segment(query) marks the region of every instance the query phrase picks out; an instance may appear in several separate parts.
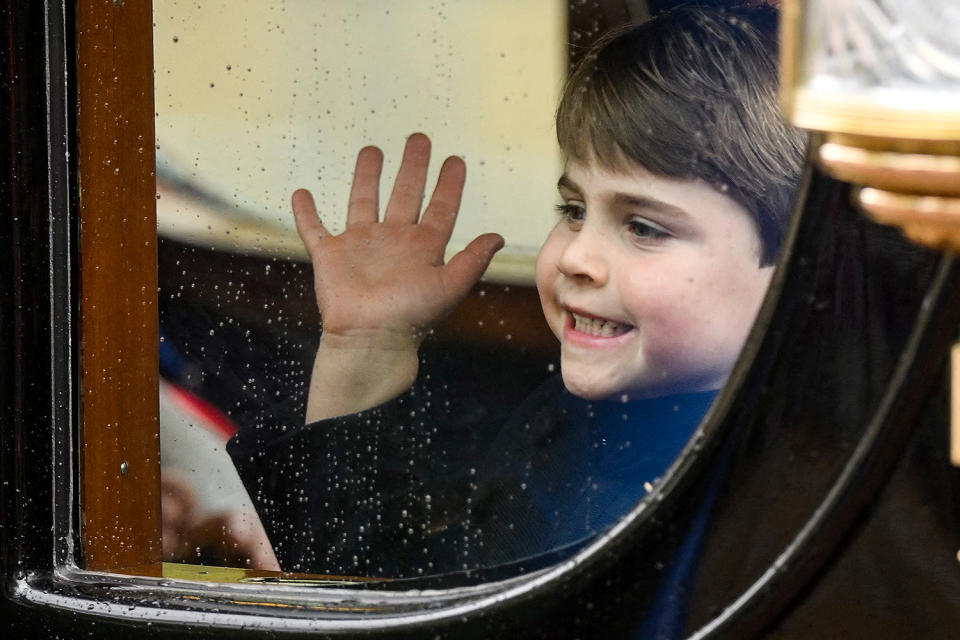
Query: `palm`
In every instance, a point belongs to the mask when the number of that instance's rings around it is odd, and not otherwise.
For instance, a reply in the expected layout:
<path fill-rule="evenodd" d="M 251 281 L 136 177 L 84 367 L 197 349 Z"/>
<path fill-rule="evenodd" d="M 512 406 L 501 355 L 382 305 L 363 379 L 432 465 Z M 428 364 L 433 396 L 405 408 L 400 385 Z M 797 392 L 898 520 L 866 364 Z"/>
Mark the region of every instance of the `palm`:
<path fill-rule="evenodd" d="M 418 134 L 409 138 L 398 176 L 383 218 L 380 222 L 377 201 L 382 155 L 376 148 L 365 148 L 358 157 L 345 232 L 331 236 L 319 221 L 310 194 L 302 190 L 295 193 L 292 201 L 298 230 L 313 263 L 317 298 L 323 318 L 324 334 L 369 340 L 384 336 L 412 336 L 415 340 L 462 299 L 482 274 L 496 250 L 503 244 L 497 234 L 484 234 L 444 265 L 444 252 L 455 222 L 466 172 L 462 160 L 448 157 L 440 173 L 435 191 L 421 219 L 420 210 L 429 156 L 429 139 Z"/>
<path fill-rule="evenodd" d="M 381 223 L 358 223 L 340 235 L 321 239 L 314 263 L 317 299 L 322 312 L 325 332 L 343 334 L 353 331 L 384 329 L 407 332 L 427 327 L 457 302 L 464 292 L 455 289 L 451 291 L 445 277 L 443 261 L 444 239 L 433 230 L 420 225 L 401 225 L 385 222 Z"/>

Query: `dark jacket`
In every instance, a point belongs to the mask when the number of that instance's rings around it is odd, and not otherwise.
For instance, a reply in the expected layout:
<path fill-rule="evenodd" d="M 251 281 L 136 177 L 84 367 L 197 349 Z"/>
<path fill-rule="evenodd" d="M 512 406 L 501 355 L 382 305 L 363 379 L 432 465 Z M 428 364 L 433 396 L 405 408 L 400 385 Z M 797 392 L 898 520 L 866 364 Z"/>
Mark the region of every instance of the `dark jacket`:
<path fill-rule="evenodd" d="M 498 434 L 474 463 L 447 454 L 444 432 L 463 428 L 462 422 L 478 420 L 477 415 L 458 415 L 447 406 L 433 406 L 429 394 L 409 394 L 371 410 L 292 429 L 242 429 L 227 445 L 285 570 L 327 574 L 405 577 L 500 565 L 527 559 L 532 570 L 541 558 L 556 559 L 556 550 L 577 548 L 635 506 L 690 439 L 716 392 L 694 393 L 633 402 L 626 398 L 590 403 L 567 393 L 559 376 L 553 376 L 504 419 Z M 495 410 L 478 419 L 497 420 Z"/>

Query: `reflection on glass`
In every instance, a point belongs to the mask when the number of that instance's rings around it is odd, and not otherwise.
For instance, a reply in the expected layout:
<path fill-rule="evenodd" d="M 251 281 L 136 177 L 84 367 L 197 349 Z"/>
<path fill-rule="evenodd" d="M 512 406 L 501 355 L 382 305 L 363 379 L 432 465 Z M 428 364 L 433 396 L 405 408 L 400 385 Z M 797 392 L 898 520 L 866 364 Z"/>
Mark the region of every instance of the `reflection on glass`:
<path fill-rule="evenodd" d="M 190 3 L 162 0 L 154 3 L 158 166 L 162 197 L 159 203 L 160 233 L 193 244 L 301 257 L 289 210 L 289 195 L 299 186 L 311 184 L 332 232 L 343 230 L 342 208 L 348 197 L 354 156 L 361 145 L 373 143 L 397 149 L 410 131 L 427 130 L 437 146 L 462 155 L 470 166 L 469 186 L 464 195 L 464 215 L 451 242 L 451 250 L 460 250 L 472 236 L 488 230 L 508 231 L 509 253 L 493 267 L 497 280 L 530 281 L 533 255 L 551 225 L 548 217 L 526 215 L 550 201 L 560 161 L 554 141 L 552 116 L 566 67 L 564 5 L 552 0 L 492 3 L 409 1 L 393 7 L 378 0 L 318 2 L 299 0 L 278 5 L 255 0 Z M 163 188 L 172 183 L 192 187 L 194 194 L 167 193 Z M 392 154 L 387 159 L 386 174 L 394 174 L 397 164 Z M 201 192 L 205 199 L 184 198 Z"/>
<path fill-rule="evenodd" d="M 201 392 L 233 380 L 235 395 L 220 392 L 220 409 L 233 434 L 226 448 L 255 508 L 283 570 L 339 575 L 406 577 L 505 565 L 528 571 L 568 555 L 614 523 L 642 500 L 686 445 L 740 352 L 767 286 L 783 234 L 802 155 L 801 139 L 777 113 L 774 22 L 769 11 L 727 13 L 686 8 L 609 38 L 569 79 L 555 119 L 563 164 L 513 104 L 500 116 L 445 100 L 449 76 L 466 92 L 496 85 L 495 97 L 517 98 L 503 89 L 543 58 L 543 51 L 484 49 L 483 39 L 456 38 L 464 53 L 449 54 L 448 25 L 515 27 L 505 16 L 456 15 L 471 2 L 427 10 L 444 29 L 406 28 L 408 11 L 370 28 L 376 48 L 358 36 L 364 4 L 318 10 L 307 3 L 255 21 L 266 42 L 310 43 L 306 56 L 276 64 L 285 84 L 275 93 L 298 98 L 296 110 L 259 105 L 271 97 L 255 81 L 233 87 L 242 101 L 258 102 L 259 117 L 225 127 L 226 137 L 203 143 L 198 129 L 165 150 L 165 132 L 193 126 L 195 110 L 178 115 L 159 78 L 182 67 L 163 65 L 158 47 L 158 137 L 168 189 L 161 192 L 160 213 L 171 236 L 215 216 L 231 239 L 190 236 L 191 244 L 227 247 L 239 237 L 294 255 L 275 196 L 293 195 L 296 226 L 314 272 L 269 258 L 236 256 L 205 298 L 190 293 L 204 278 L 197 249 L 181 246 L 161 300 L 172 377 Z M 277 286 L 276 298 L 317 299 L 323 332 L 257 287 Z M 339 51 L 314 50 L 321 27 L 348 34 Z M 432 148 L 446 155 L 478 143 L 484 150 L 430 164 L 431 140 L 414 130 L 432 131 Z M 405 91 L 396 84 L 426 69 L 444 81 Z M 386 156 L 371 148 L 348 160 L 378 126 Z M 554 3 L 544 3 L 534 23 L 562 24 Z M 217 160 L 207 153 L 232 137 L 242 142 Z M 541 69 L 562 69 L 562 47 L 557 46 Z M 455 72 L 435 56 L 479 62 Z M 549 331 L 560 344 L 545 352 L 536 336 Z M 557 198 L 541 193 L 543 170 L 558 190 Z M 533 122 L 549 121 L 554 107 L 540 104 Z M 158 3 L 158 42 L 166 37 L 160 17 L 174 10 Z M 420 113 L 424 101 L 444 104 L 426 120 Z M 334 66 L 348 69 L 348 76 L 323 84 Z M 401 166 L 392 171 L 400 137 L 406 138 Z M 391 54 L 394 38 L 407 43 L 404 58 Z M 508 167 L 490 183 L 483 167 Z M 269 161 L 258 156 L 269 143 L 275 152 Z M 337 110 L 323 105 L 335 88 Z M 283 169 L 262 183 L 267 166 Z M 258 144 L 257 127 L 272 128 Z M 254 210 L 270 224 L 252 224 Z"/>
<path fill-rule="evenodd" d="M 453 318 L 426 346 L 432 361 L 470 360 L 472 368 L 455 367 L 462 379 L 491 377 L 492 361 L 506 362 L 522 387 L 536 385 L 552 356 L 530 289 L 536 250 L 554 220 L 529 214 L 551 200 L 559 164 L 551 118 L 566 66 L 564 6 L 549 0 L 522 3 L 406 2 L 395 8 L 380 2 L 286 2 L 282 6 L 256 1 L 187 3 L 166 0 L 154 2 L 161 299 L 161 370 L 166 380 L 161 392 L 166 559 L 270 568 L 249 530 L 251 504 L 222 446 L 239 426 L 302 422 L 302 398 L 317 337 L 307 306 L 315 308 L 307 271 L 287 261 L 306 257 L 289 214 L 289 194 L 299 185 L 313 186 L 332 230 L 342 229 L 341 205 L 348 200 L 353 155 L 364 143 L 400 144 L 409 131 L 428 128 L 436 144 L 465 155 L 471 169 L 463 206 L 467 211 L 449 245 L 453 253 L 480 231 L 498 229 L 510 243 L 487 273 L 488 288 L 472 297 L 472 311 Z M 476 444 L 473 435 L 455 446 L 464 453 Z M 505 348 L 503 359 L 488 356 L 489 346 Z M 505 319 L 499 310 L 508 302 L 515 310 Z M 386 172 L 395 171 L 395 158 L 388 158 Z M 483 396 L 504 403 L 500 394 Z"/>

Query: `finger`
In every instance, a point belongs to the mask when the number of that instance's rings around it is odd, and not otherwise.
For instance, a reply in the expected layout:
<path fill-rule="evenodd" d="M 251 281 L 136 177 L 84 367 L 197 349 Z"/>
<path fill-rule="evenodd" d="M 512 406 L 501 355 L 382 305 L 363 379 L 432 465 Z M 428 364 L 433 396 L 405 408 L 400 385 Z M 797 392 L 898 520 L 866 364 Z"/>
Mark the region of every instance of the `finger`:
<path fill-rule="evenodd" d="M 429 204 L 423 215 L 421 223 L 432 227 L 442 234 L 444 245 L 448 242 L 455 224 L 461 201 L 466 174 L 466 167 L 464 161 L 457 157 L 449 157 L 443 164 L 433 193 Z"/>
<path fill-rule="evenodd" d="M 298 234 L 308 253 L 313 258 L 317 250 L 320 239 L 324 236 L 330 234 L 319 219 L 312 194 L 307 189 L 297 189 L 291 197 L 291 204 Z"/>
<path fill-rule="evenodd" d="M 379 184 L 383 161 L 383 155 L 380 149 L 372 146 L 365 147 L 358 153 L 348 206 L 347 226 L 357 223 L 368 222 L 377 222 L 379 206 Z"/>
<path fill-rule="evenodd" d="M 384 221 L 413 224 L 417 222 L 421 210 L 429 160 L 431 144 L 429 138 L 420 132 L 410 135 L 406 143 L 401 164 L 384 216 Z"/>
<path fill-rule="evenodd" d="M 478 281 L 488 266 L 494 254 L 504 246 L 504 239 L 497 233 L 488 233 L 480 236 L 471 241 L 464 249 L 451 258 L 443 268 L 444 285 L 447 290 L 454 292 L 459 296 L 465 295 L 470 288 Z"/>

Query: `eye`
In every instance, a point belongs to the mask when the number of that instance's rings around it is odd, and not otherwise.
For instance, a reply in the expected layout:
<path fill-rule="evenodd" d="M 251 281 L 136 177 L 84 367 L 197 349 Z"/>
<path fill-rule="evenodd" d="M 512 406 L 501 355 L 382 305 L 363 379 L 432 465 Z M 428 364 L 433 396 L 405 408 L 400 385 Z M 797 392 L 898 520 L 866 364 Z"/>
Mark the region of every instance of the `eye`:
<path fill-rule="evenodd" d="M 674 236 L 668 230 L 661 226 L 648 220 L 641 218 L 632 218 L 628 221 L 627 226 L 631 234 L 638 239 L 647 240 L 661 240 Z"/>
<path fill-rule="evenodd" d="M 577 224 L 582 223 L 586 215 L 585 207 L 581 204 L 576 202 L 565 202 L 567 203 L 557 205 L 556 208 L 562 219 L 569 224 Z"/>

